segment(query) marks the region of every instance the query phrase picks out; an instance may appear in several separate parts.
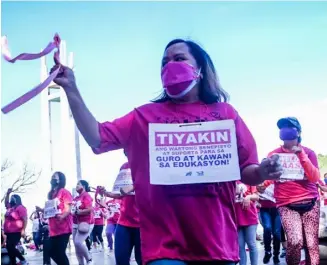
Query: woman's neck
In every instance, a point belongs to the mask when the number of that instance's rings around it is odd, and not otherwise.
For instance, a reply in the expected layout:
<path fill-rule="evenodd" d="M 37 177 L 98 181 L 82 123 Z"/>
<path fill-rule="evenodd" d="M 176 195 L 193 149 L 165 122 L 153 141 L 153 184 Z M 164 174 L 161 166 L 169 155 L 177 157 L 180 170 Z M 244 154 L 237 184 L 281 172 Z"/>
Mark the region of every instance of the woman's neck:
<path fill-rule="evenodd" d="M 288 150 L 293 150 L 291 149 L 295 146 L 298 146 L 298 142 L 291 142 L 285 143 L 284 141 L 283 148 L 284 148 Z"/>

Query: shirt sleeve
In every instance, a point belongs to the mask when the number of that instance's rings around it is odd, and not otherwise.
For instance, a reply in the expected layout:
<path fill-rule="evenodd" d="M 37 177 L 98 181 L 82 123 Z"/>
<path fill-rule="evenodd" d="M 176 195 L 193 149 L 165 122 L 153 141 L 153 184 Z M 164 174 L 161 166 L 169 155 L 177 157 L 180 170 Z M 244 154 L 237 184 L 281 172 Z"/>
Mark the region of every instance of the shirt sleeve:
<path fill-rule="evenodd" d="M 250 131 L 245 123 L 242 119 L 237 113 L 235 110 L 236 114 L 235 122 L 236 130 L 237 143 L 238 147 L 239 163 L 241 171 L 248 166 L 253 164 L 257 165 L 259 164 L 257 150 L 256 143 Z"/>
<path fill-rule="evenodd" d="M 65 212 L 67 212 L 69 210 L 69 206 L 72 205 L 73 200 L 72 196 L 70 192 L 66 190 L 63 190 L 62 194 L 63 210 Z"/>
<path fill-rule="evenodd" d="M 17 212 L 20 218 L 23 219 L 27 218 L 27 209 L 25 207 L 21 206 L 20 206 L 18 207 L 17 208 Z"/>
<path fill-rule="evenodd" d="M 120 149 L 125 147 L 130 137 L 132 124 L 134 119 L 134 109 L 133 111 L 122 117 L 115 120 L 111 122 L 106 122 L 98 124 L 101 141 L 99 148 L 91 148 L 95 154 L 100 154 L 106 152 L 115 150 Z"/>
<path fill-rule="evenodd" d="M 89 194 L 87 197 L 86 195 L 83 199 L 83 205 L 85 209 L 93 206 L 92 205 L 93 200 L 91 196 Z"/>
<path fill-rule="evenodd" d="M 302 152 L 298 154 L 298 157 L 302 166 L 304 170 L 305 174 L 310 182 L 315 182 L 319 181 L 320 177 L 320 173 L 318 168 L 318 160 L 316 155 L 313 151 L 306 153 L 303 148 L 302 151 Z"/>
<path fill-rule="evenodd" d="M 244 195 L 244 197 L 249 196 L 247 195 L 251 195 L 257 192 L 256 187 L 255 186 L 251 186 L 247 185 L 247 190 Z"/>

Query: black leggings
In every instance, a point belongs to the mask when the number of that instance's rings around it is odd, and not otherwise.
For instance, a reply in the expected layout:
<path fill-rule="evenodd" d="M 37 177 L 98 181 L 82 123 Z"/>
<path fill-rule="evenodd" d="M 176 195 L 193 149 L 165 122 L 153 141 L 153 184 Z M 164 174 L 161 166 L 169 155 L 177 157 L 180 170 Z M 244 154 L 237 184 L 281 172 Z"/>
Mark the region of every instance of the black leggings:
<path fill-rule="evenodd" d="M 95 225 L 92 231 L 93 243 L 97 242 L 101 242 L 102 244 L 103 240 L 102 236 L 104 225 Z"/>
<path fill-rule="evenodd" d="M 50 237 L 50 248 L 51 246 L 50 252 L 50 256 L 52 260 L 56 262 L 56 264 L 61 265 L 69 265 L 69 261 L 67 256 L 66 254 L 66 250 L 70 236 L 70 234 L 63 234 L 61 235 Z"/>
<path fill-rule="evenodd" d="M 91 240 L 89 236 L 88 236 L 85 241 L 87 247 L 90 252 L 91 249 Z"/>
<path fill-rule="evenodd" d="M 286 242 L 286 238 L 285 233 L 283 226 L 281 226 L 281 241 L 282 243 Z"/>
<path fill-rule="evenodd" d="M 24 261 L 25 259 L 18 249 L 16 247 L 20 241 L 21 237 L 21 233 L 19 232 L 17 233 L 6 233 L 7 237 L 6 243 L 6 247 L 8 252 L 8 255 L 10 259 L 11 265 L 16 265 L 16 256 L 20 261 Z"/>

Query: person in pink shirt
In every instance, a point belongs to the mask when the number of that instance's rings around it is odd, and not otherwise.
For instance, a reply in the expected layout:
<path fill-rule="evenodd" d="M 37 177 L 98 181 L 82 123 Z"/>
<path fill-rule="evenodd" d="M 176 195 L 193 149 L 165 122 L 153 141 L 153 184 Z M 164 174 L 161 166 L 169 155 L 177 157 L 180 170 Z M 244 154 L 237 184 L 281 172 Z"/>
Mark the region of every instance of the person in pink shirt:
<path fill-rule="evenodd" d="M 10 260 L 11 264 L 14 265 L 16 264 L 16 258 L 20 259 L 20 264 L 28 264 L 24 257 L 16 247 L 20 243 L 21 237 L 25 237 L 25 231 L 27 224 L 27 212 L 26 208 L 22 204 L 21 197 L 16 194 L 10 195 L 13 189 L 8 189 L 5 199 L 5 205 L 7 210 L 4 217 L 4 232 L 6 236 L 6 246 Z"/>
<path fill-rule="evenodd" d="M 93 210 L 92 204 L 93 200 L 89 193 L 90 189 L 88 182 L 84 180 L 80 180 L 76 186 L 76 191 L 79 195 L 73 199 L 72 209 L 73 217 L 73 239 L 75 247 L 77 259 L 80 265 L 84 265 L 84 259 L 89 264 L 93 261 L 86 246 L 84 243 L 86 239 L 91 233 L 93 229 L 94 225 L 94 221 Z"/>
<path fill-rule="evenodd" d="M 97 242 L 100 242 L 101 246 L 100 252 L 104 250 L 104 244 L 102 235 L 104 226 L 105 208 L 100 205 L 97 204 L 97 202 L 93 208 L 94 222 L 94 227 L 92 231 L 92 236 L 94 248 L 95 250 L 97 247 Z"/>
<path fill-rule="evenodd" d="M 120 208 L 121 200 L 117 199 L 112 199 L 107 202 L 108 209 L 108 213 L 109 215 L 107 219 L 106 234 L 106 235 L 108 242 L 108 247 L 111 252 L 113 249 L 113 236 L 115 233 L 117 225 L 120 215 Z"/>
<path fill-rule="evenodd" d="M 79 92 L 73 71 L 57 61 L 51 72 L 55 71 L 60 65 L 60 70 L 54 82 L 61 86 L 66 93 L 73 116 L 82 135 L 96 154 L 124 148 L 127 152 L 135 189 L 135 199 L 139 211 L 140 229 L 142 236 L 142 262 L 153 265 L 174 263 L 183 264 L 190 262 L 216 262 L 216 264 L 234 264 L 239 261 L 238 238 L 234 201 L 235 197 L 235 180 L 241 178 L 242 182 L 251 185 L 256 185 L 267 179 L 278 179 L 281 174 L 277 155 L 259 164 L 255 142 L 249 130 L 239 114 L 227 101 L 229 96 L 222 88 L 218 79 L 214 65 L 209 55 L 198 45 L 191 41 L 177 39 L 170 42 L 165 48 L 161 63 L 162 95 L 153 102 L 136 108 L 126 115 L 110 122 L 99 123 L 86 106 Z M 213 157 L 201 156 L 201 152 L 215 154 Z M 223 148 L 227 153 L 233 149 L 233 155 L 220 153 Z M 132 195 L 127 200 L 135 200 Z M 204 144 L 198 146 L 197 141 Z M 223 157 L 231 161 L 221 159 Z"/>
<path fill-rule="evenodd" d="M 116 228 L 115 235 L 114 249 L 115 253 L 116 265 L 129 265 L 132 252 L 134 247 L 134 253 L 135 259 L 138 265 L 142 265 L 141 251 L 140 228 L 138 208 L 137 208 L 135 200 L 135 196 L 130 194 L 134 188 L 132 187 L 127 187 L 128 191 L 124 192 L 122 188 L 119 194 L 108 192 L 103 189 L 103 192 L 105 196 L 121 200 L 120 209 L 120 214 Z M 130 169 L 129 163 L 124 163 L 120 169 L 120 174 L 125 171 Z"/>
<path fill-rule="evenodd" d="M 258 223 L 258 219 L 256 203 L 259 199 L 259 197 L 256 193 L 256 189 L 252 186 L 246 185 L 239 181 L 236 181 L 236 201 L 235 207 L 238 224 L 238 236 L 240 259 L 240 265 L 247 265 L 246 245 L 248 246 L 250 253 L 250 265 L 258 265 L 258 250 L 256 244 L 256 232 Z"/>
<path fill-rule="evenodd" d="M 279 258 L 281 241 L 281 226 L 280 215 L 279 215 L 274 196 L 274 184 L 267 190 L 263 183 L 259 185 L 258 184 L 257 188 L 259 195 L 261 207 L 260 211 L 261 223 L 263 227 L 264 233 L 264 242 L 265 254 L 263 260 L 263 264 L 268 264 L 273 255 L 273 260 L 274 264 L 279 264 L 280 262 Z M 273 238 L 273 254 L 271 248 L 271 244 Z"/>
<path fill-rule="evenodd" d="M 72 217 L 71 212 L 72 196 L 70 192 L 65 188 L 66 184 L 66 179 L 65 175 L 61 172 L 55 172 L 51 178 L 51 188 L 48 194 L 48 205 L 52 205 L 50 208 L 46 207 L 43 209 L 38 206 L 36 208 L 37 211 L 44 213 L 44 218 L 48 219 L 50 242 L 49 241 L 50 256 L 52 260 L 56 262 L 56 264 L 69 265 L 69 261 L 67 256 L 66 251 L 70 236 L 72 233 Z M 55 211 L 52 209 L 55 208 Z M 46 215 L 49 214 L 49 217 Z"/>
<path fill-rule="evenodd" d="M 320 178 L 317 156 L 312 150 L 301 145 L 302 140 L 301 135 L 302 130 L 299 121 L 292 116 L 287 118 L 283 118 L 278 121 L 277 125 L 280 130 L 280 138 L 283 142 L 282 146 L 269 153 L 268 157 L 277 154 L 286 156 L 281 161 L 284 171 L 280 181 L 275 181 L 274 195 L 287 240 L 286 259 L 287 264 L 292 265 L 298 265 L 301 260 L 301 250 L 304 245 L 304 240 L 306 240 L 306 263 L 313 265 L 318 265 L 320 261 L 318 236 L 319 230 L 320 206 L 318 199 L 319 195 L 316 184 Z M 272 181 L 265 181 L 266 187 L 273 183 Z"/>

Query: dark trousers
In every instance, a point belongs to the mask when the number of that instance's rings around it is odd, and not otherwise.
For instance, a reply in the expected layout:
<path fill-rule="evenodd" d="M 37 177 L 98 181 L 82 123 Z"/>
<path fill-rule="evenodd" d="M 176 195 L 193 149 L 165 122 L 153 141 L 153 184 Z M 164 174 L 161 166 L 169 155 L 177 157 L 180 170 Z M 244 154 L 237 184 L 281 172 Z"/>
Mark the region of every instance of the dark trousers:
<path fill-rule="evenodd" d="M 61 235 L 50 237 L 50 256 L 52 260 L 56 262 L 56 264 L 61 265 L 69 265 L 69 261 L 67 256 L 66 254 L 66 250 L 70 236 L 70 234 L 64 234 L 62 235 Z"/>
<path fill-rule="evenodd" d="M 101 242 L 101 243 L 103 242 L 103 238 L 102 235 L 104 226 L 102 225 L 94 225 L 94 227 L 92 231 L 92 233 L 93 243 L 97 242 Z"/>
<path fill-rule="evenodd" d="M 47 265 L 51 264 L 50 253 L 51 246 L 50 239 L 48 231 L 46 231 L 42 233 L 43 252 L 43 263 L 44 265 L 47 264 Z"/>
<path fill-rule="evenodd" d="M 260 215 L 262 220 L 262 224 L 264 231 L 264 247 L 266 252 L 271 252 L 271 239 L 273 234 L 273 255 L 278 256 L 280 251 L 281 237 L 281 220 L 277 209 L 276 207 L 274 208 L 261 208 L 260 211 Z"/>
<path fill-rule="evenodd" d="M 142 265 L 141 257 L 140 234 L 140 230 L 139 228 L 135 228 L 123 226 L 118 224 L 116 229 L 115 236 L 115 242 L 114 240 L 115 248 L 114 250 L 115 252 L 116 265 L 129 265 L 130 263 L 130 259 L 133 248 L 134 246 L 134 251 L 135 259 L 138 265 Z"/>
<path fill-rule="evenodd" d="M 87 247 L 90 252 L 91 249 L 91 241 L 89 236 L 88 236 L 85 241 Z"/>
<path fill-rule="evenodd" d="M 8 255 L 10 259 L 11 265 L 16 265 L 16 256 L 20 261 L 24 261 L 25 259 L 23 256 L 16 247 L 20 241 L 21 237 L 21 233 L 20 232 L 18 233 L 6 233 L 7 237 L 6 243 L 6 247 L 8 252 Z"/>

